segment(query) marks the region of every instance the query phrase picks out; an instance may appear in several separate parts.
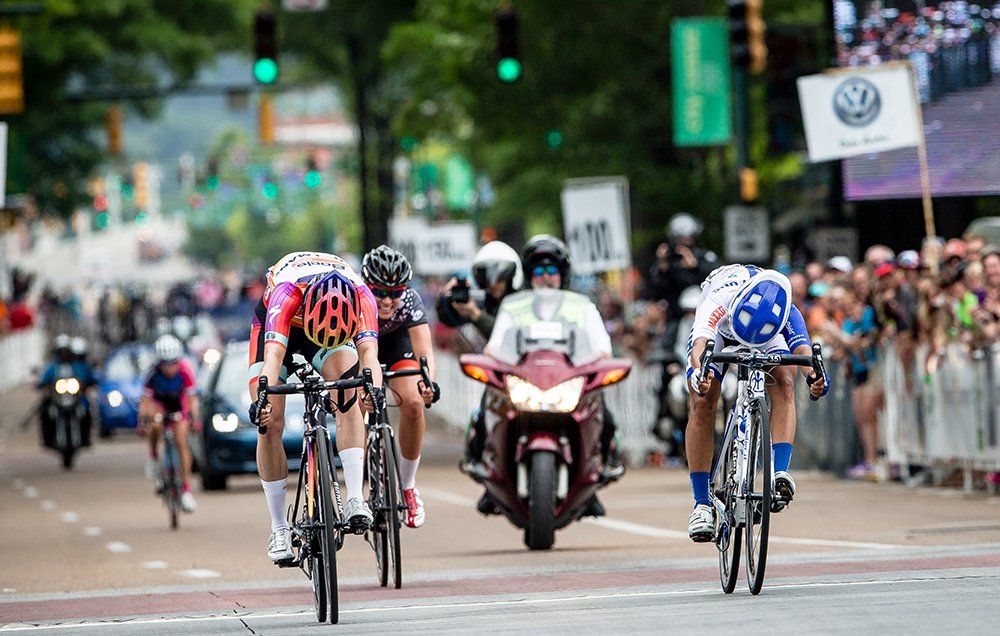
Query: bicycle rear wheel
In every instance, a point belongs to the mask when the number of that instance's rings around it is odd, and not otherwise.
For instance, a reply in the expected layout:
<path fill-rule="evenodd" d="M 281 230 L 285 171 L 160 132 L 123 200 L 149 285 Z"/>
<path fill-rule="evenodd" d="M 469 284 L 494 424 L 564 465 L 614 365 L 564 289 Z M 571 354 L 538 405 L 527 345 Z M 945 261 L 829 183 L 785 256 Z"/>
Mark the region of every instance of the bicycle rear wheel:
<path fill-rule="evenodd" d="M 339 622 L 339 606 L 336 559 L 337 541 L 337 519 L 334 515 L 333 495 L 331 486 L 333 473 L 329 439 L 325 429 L 320 428 L 316 431 L 315 440 L 318 490 L 317 508 L 319 512 L 321 524 L 319 529 L 322 563 L 325 567 L 325 585 L 329 610 L 328 617 L 330 623 L 335 624 Z"/>
<path fill-rule="evenodd" d="M 389 554 L 387 536 L 388 518 L 385 509 L 383 477 L 382 446 L 380 435 L 373 435 L 367 451 L 369 490 L 369 500 L 374 516 L 374 522 L 372 528 L 372 546 L 375 554 L 377 579 L 380 587 L 386 587 L 388 583 L 389 565 Z"/>
<path fill-rule="evenodd" d="M 400 590 L 402 582 L 401 565 L 400 522 L 400 498 L 398 464 L 398 451 L 390 427 L 382 427 L 380 432 L 383 462 L 382 470 L 383 487 L 386 511 L 386 538 L 389 567 L 393 578 L 394 587 Z"/>
<path fill-rule="evenodd" d="M 716 520 L 718 529 L 715 543 L 719 552 L 719 563 L 720 581 L 724 593 L 729 594 L 734 591 L 738 576 L 741 549 L 742 529 L 736 522 L 734 514 L 736 503 L 736 485 L 733 467 L 733 453 L 735 445 L 735 428 L 733 428 L 724 439 L 716 465 L 712 485 L 714 497 L 720 500 L 725 508 L 724 518 Z M 718 507 L 715 512 L 718 516 Z"/>
<path fill-rule="evenodd" d="M 751 405 L 749 423 L 749 435 L 747 451 L 748 471 L 747 515 L 746 524 L 746 570 L 749 588 L 752 594 L 759 594 L 763 585 L 767 555 L 769 522 L 772 499 L 772 473 L 769 419 L 766 415 L 766 404 L 761 400 Z"/>

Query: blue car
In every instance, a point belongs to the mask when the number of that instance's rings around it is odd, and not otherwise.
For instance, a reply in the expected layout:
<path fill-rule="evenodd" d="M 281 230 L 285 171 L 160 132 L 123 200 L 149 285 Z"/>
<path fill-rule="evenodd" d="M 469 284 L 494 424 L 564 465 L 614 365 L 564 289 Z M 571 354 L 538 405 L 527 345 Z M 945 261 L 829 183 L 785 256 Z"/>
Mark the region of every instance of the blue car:
<path fill-rule="evenodd" d="M 144 381 L 155 360 L 154 348 L 148 343 L 127 343 L 108 351 L 103 363 L 98 390 L 98 408 L 100 419 L 100 437 L 108 437 L 118 428 L 135 429 L 138 421 L 138 409 Z"/>
<path fill-rule="evenodd" d="M 221 490 L 226 488 L 229 474 L 257 474 L 256 454 L 257 430 L 249 421 L 248 365 L 249 341 L 230 344 L 220 356 L 205 356 L 206 366 L 199 375 L 199 392 L 201 396 L 202 431 L 200 449 L 195 449 L 200 467 L 203 490 Z M 299 395 L 289 395 L 286 400 L 285 427 L 283 434 L 283 443 L 290 471 L 298 471 L 302 447 L 304 399 Z"/>

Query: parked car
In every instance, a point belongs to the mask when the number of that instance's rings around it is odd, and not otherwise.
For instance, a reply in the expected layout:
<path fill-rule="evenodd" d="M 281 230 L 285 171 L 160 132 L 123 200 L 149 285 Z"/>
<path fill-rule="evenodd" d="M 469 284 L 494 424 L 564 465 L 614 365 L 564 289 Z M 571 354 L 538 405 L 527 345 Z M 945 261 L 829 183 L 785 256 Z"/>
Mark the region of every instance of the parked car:
<path fill-rule="evenodd" d="M 257 430 L 250 422 L 248 412 L 250 401 L 248 390 L 248 373 L 249 341 L 229 344 L 219 356 L 205 356 L 206 367 L 199 375 L 199 389 L 202 400 L 202 423 L 201 448 L 192 451 L 199 456 L 203 490 L 221 490 L 227 488 L 228 476 L 236 474 L 252 474 L 257 472 L 256 456 Z M 304 399 L 298 395 L 287 396 L 283 443 L 291 471 L 298 470 L 302 445 Z"/>
<path fill-rule="evenodd" d="M 155 360 L 155 353 L 152 345 L 145 343 L 126 343 L 110 350 L 104 358 L 98 389 L 98 410 L 100 418 L 100 435 L 104 438 L 108 437 L 118 428 L 135 429 L 138 421 L 138 409 L 144 381 Z"/>

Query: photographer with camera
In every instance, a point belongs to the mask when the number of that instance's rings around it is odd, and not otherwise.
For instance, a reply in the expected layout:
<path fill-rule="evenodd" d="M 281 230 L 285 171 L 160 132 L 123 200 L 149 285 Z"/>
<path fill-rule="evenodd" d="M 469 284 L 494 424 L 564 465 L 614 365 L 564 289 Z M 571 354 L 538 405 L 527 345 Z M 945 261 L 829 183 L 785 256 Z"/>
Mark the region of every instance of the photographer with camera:
<path fill-rule="evenodd" d="M 472 264 L 472 277 L 478 289 L 475 293 L 471 288 L 468 279 L 462 276 L 452 278 L 445 286 L 436 304 L 439 319 L 445 325 L 455 328 L 471 323 L 484 339 L 488 340 L 492 332 L 496 315 L 503 298 L 521 287 L 523 283 L 520 258 L 513 248 L 501 241 L 493 241 L 483 246 L 475 255 Z"/>

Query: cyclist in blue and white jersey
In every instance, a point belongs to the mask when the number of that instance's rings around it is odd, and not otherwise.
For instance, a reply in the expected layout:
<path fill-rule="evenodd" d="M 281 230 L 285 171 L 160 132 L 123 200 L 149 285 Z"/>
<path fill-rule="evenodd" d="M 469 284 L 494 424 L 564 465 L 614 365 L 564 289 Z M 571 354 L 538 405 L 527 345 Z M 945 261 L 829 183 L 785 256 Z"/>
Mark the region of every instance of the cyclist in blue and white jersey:
<path fill-rule="evenodd" d="M 687 376 L 691 395 L 686 436 L 686 447 L 695 506 L 689 520 L 689 536 L 696 542 L 711 541 L 714 531 L 714 513 L 709 496 L 710 473 L 714 449 L 713 423 L 719 398 L 724 367 L 713 363 L 704 382 L 699 382 L 701 358 L 709 340 L 714 340 L 716 354 L 729 346 L 751 347 L 766 353 L 789 353 L 811 355 L 811 343 L 803 318 L 791 301 L 791 286 L 787 277 L 777 271 L 735 264 L 715 269 L 701 285 L 702 293 L 689 338 Z M 796 366 L 774 367 L 769 373 L 775 379 L 767 388 L 769 399 L 774 472 L 775 512 L 790 504 L 795 492 L 795 483 L 788 471 L 796 426 L 794 387 Z M 813 379 L 809 367 L 798 367 L 811 383 L 810 392 L 817 398 L 827 394 L 829 378 Z"/>

